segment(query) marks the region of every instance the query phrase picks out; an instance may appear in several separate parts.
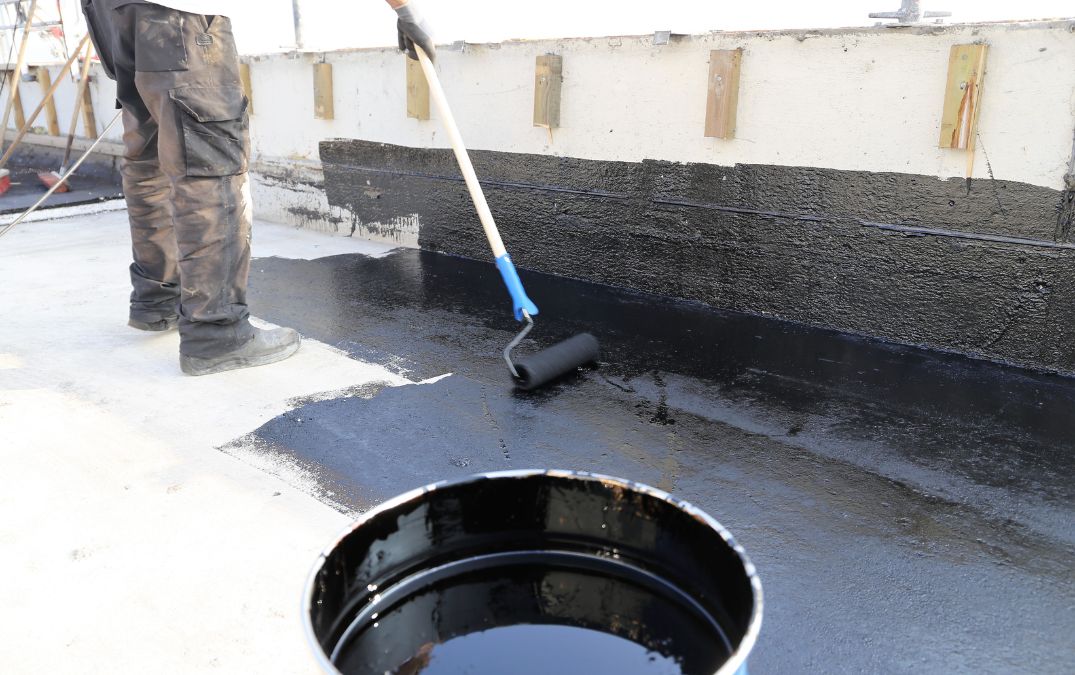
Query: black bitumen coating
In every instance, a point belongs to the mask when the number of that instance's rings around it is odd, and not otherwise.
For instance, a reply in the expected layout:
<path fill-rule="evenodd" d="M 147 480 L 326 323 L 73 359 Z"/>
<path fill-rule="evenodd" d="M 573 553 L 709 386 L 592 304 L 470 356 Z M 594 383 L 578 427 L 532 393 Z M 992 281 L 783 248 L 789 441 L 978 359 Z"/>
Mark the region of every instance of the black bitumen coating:
<path fill-rule="evenodd" d="M 522 349 L 536 349 L 585 329 L 598 336 L 605 351 L 601 365 L 532 395 L 514 392 L 499 353 L 516 328 L 507 295 L 492 264 L 402 250 L 382 259 L 343 255 L 311 261 L 258 258 L 252 265 L 250 299 L 255 314 L 418 380 L 453 372 L 434 384 L 385 387 L 376 384 L 306 401 L 223 450 L 252 449 L 308 471 L 318 482 L 318 496 L 342 509 L 360 510 L 427 482 L 484 471 L 517 468 L 579 469 L 614 475 L 658 486 L 707 510 L 734 533 L 759 567 L 766 594 L 762 637 L 751 661 L 751 672 L 1062 672 L 1075 662 L 1075 519 L 1075 380 L 709 308 L 701 305 L 526 272 L 521 277 L 541 310 L 533 338 Z"/>
<path fill-rule="evenodd" d="M 37 202 L 50 189 L 39 178 L 38 173 L 60 170 L 64 151 L 51 148 L 25 147 L 14 154 L 11 162 L 6 168 L 11 171 L 12 185 L 8 192 L 0 196 L 0 214 L 20 214 Z M 98 160 L 87 160 L 69 180 L 69 192 L 55 192 L 40 208 L 44 209 L 84 204 L 122 198 L 122 188 L 120 176 L 111 163 Z M 74 151 L 72 163 L 82 154 Z"/>
<path fill-rule="evenodd" d="M 472 157 L 501 231 L 519 267 L 703 302 L 714 306 L 938 348 L 1056 372 L 1075 373 L 1075 237 L 1071 227 L 1072 192 L 989 178 L 939 180 L 925 175 L 762 165 L 721 166 L 649 160 L 633 163 L 477 150 Z M 392 236 L 392 223 L 417 215 L 421 248 L 485 260 L 488 248 L 450 150 L 412 148 L 355 140 L 323 141 L 320 151 L 329 203 L 361 216 L 363 226 Z"/>

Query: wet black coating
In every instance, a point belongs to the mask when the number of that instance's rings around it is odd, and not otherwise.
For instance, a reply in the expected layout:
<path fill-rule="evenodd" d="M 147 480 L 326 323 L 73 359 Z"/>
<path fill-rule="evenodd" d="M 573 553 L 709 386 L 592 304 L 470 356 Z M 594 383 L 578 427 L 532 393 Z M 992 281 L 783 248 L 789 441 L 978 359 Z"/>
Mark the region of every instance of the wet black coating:
<path fill-rule="evenodd" d="M 304 470 L 319 481 L 318 496 L 344 510 L 362 510 L 412 487 L 479 471 L 556 466 L 623 476 L 667 489 L 711 513 L 734 533 L 758 565 L 766 591 L 766 621 L 751 663 L 752 673 L 1065 671 L 1072 658 L 1075 551 L 1075 380 L 927 351 L 524 271 L 521 278 L 541 311 L 533 338 L 519 347 L 520 356 L 586 330 L 603 343 L 601 367 L 531 394 L 516 394 L 499 353 L 519 328 L 493 264 L 404 250 L 382 259 L 342 256 L 312 261 L 254 260 L 249 298 L 256 314 L 417 380 L 455 372 L 436 384 L 390 388 L 307 402 L 235 443 Z"/>
<path fill-rule="evenodd" d="M 568 626 L 609 632 L 681 661 L 685 673 L 704 675 L 716 672 L 747 633 L 756 606 L 751 581 L 739 556 L 717 531 L 694 515 L 652 493 L 597 479 L 538 474 L 470 480 L 428 491 L 373 517 L 342 540 L 321 566 L 306 608 L 319 641 L 345 674 L 390 672 L 419 652 L 420 647 L 493 627 L 527 623 Z"/>
<path fill-rule="evenodd" d="M 1011 181 L 948 179 L 920 175 L 760 165 L 721 166 L 657 161 L 630 163 L 486 151 L 471 153 L 500 230 L 518 267 L 704 302 L 711 305 L 990 358 L 1052 371 L 1075 373 L 1075 234 L 1070 226 L 1072 193 Z M 450 150 L 420 149 L 354 140 L 321 143 L 327 198 L 373 226 L 418 216 L 422 248 L 485 260 L 489 252 Z"/>
<path fill-rule="evenodd" d="M 57 171 L 62 161 L 62 150 L 27 146 L 14 154 L 10 164 L 6 168 L 11 171 L 12 188 L 0 198 L 0 214 L 19 214 L 35 204 L 49 189 L 38 177 L 39 172 Z M 120 175 L 111 162 L 88 159 L 69 180 L 70 191 L 54 193 L 40 208 L 44 209 L 91 203 L 122 198 L 122 188 Z"/>
<path fill-rule="evenodd" d="M 517 384 L 521 389 L 529 391 L 536 389 L 573 372 L 579 368 L 597 362 L 600 356 L 600 348 L 597 339 L 589 333 L 583 333 L 571 337 L 546 349 L 514 361 L 514 365 L 518 374 Z"/>
<path fill-rule="evenodd" d="M 684 675 L 684 670 L 675 660 L 623 638 L 607 633 L 586 629 L 543 624 L 528 624 L 501 627 L 470 634 L 429 648 L 428 655 L 424 652 L 397 671 L 395 675 L 414 674 L 416 666 L 423 665 L 421 675 L 469 675 L 510 673 L 514 675 L 592 675 L 605 672 L 627 675 Z"/>

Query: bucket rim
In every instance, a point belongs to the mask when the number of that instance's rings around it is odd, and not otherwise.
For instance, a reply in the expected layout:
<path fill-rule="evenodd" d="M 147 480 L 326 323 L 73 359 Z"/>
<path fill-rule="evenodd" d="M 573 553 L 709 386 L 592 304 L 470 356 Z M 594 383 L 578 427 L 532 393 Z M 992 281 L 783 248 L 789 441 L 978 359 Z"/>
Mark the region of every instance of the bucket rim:
<path fill-rule="evenodd" d="M 743 668 L 760 635 L 764 602 L 762 585 L 757 570 L 744 549 L 727 529 L 705 511 L 665 491 L 639 482 L 592 472 L 555 469 L 520 469 L 485 472 L 439 481 L 404 492 L 361 514 L 324 547 L 308 574 L 304 590 L 301 611 L 304 634 L 318 664 L 326 673 L 341 675 L 329 658 L 316 636 L 311 616 L 311 611 L 318 574 L 331 553 L 354 531 L 379 515 L 438 490 L 457 487 L 492 479 L 523 478 L 541 476 L 599 482 L 608 486 L 625 488 L 648 495 L 671 504 L 715 531 L 739 558 L 751 585 L 755 600 L 746 632 L 730 656 L 713 675 L 734 675 Z"/>

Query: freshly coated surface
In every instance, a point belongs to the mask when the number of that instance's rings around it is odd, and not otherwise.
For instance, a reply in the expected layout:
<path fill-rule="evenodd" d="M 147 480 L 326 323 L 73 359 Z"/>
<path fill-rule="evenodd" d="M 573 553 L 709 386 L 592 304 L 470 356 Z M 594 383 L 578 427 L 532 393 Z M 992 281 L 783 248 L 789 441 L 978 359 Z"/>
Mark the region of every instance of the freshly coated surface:
<path fill-rule="evenodd" d="M 473 161 L 510 252 L 519 267 L 703 302 L 710 305 L 964 353 L 1056 372 L 1075 373 L 1075 231 L 1071 229 L 1072 193 L 986 177 L 941 180 L 927 175 L 744 164 L 725 166 L 648 160 L 636 163 L 476 150 Z M 450 150 L 414 148 L 354 140 L 321 143 L 328 202 L 376 223 L 398 223 L 417 218 L 422 249 L 484 259 L 488 250 Z"/>
<path fill-rule="evenodd" d="M 542 312 L 528 349 L 543 346 L 585 329 L 597 335 L 605 352 L 600 367 L 533 394 L 514 393 L 499 353 L 516 328 L 493 265 L 405 250 L 380 259 L 349 255 L 306 261 L 263 258 L 252 265 L 251 302 L 266 318 L 424 384 L 371 383 L 305 401 L 222 449 L 246 460 L 287 467 L 316 482 L 317 495 L 346 511 L 362 510 L 405 490 L 449 477 L 511 467 L 580 469 L 616 475 L 661 487 L 705 509 L 736 535 L 759 568 L 766 596 L 762 636 L 751 662 L 751 672 L 1063 672 L 1075 659 L 1075 578 L 1075 487 L 1075 381 L 778 322 L 710 310 L 706 307 L 523 272 L 523 279 Z"/>

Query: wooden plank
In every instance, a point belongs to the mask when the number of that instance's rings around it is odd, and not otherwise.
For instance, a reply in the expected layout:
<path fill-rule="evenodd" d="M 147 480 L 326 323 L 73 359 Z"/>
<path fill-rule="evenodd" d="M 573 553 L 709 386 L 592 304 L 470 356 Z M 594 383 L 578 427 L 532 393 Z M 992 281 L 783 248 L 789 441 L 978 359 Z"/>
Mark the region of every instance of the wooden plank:
<path fill-rule="evenodd" d="M 91 87 L 87 86 L 82 93 L 82 103 L 81 110 L 83 122 L 85 138 L 96 139 L 98 136 L 97 126 L 93 104 Z M 95 75 L 91 75 L 91 81 Z"/>
<path fill-rule="evenodd" d="M 20 145 L 29 146 L 55 148 L 64 150 L 66 146 L 66 138 L 52 137 L 42 134 L 28 134 L 22 140 Z M 108 156 L 123 157 L 125 153 L 125 146 L 119 142 L 101 141 L 94 150 L 94 154 L 103 154 Z M 86 152 L 95 139 L 75 138 L 72 144 L 72 151 L 79 153 Z M 4 136 L 5 140 L 10 141 L 18 138 L 18 132 L 10 130 Z"/>
<path fill-rule="evenodd" d="M 254 113 L 254 105 L 252 95 L 252 88 L 250 70 L 250 65 L 247 63 L 241 63 L 239 72 L 243 91 L 248 101 L 248 114 L 253 115 Z"/>
<path fill-rule="evenodd" d="M 984 78 L 986 58 L 988 46 L 983 44 L 952 45 L 941 122 L 939 147 L 956 149 L 973 150 L 980 107 L 981 89 Z"/>
<path fill-rule="evenodd" d="M 37 7 L 37 0 L 32 0 L 26 18 L 26 23 L 23 27 L 23 32 L 18 55 L 14 70 L 16 77 L 13 81 L 5 108 L 0 128 L 6 131 L 14 104 L 20 92 L 21 84 L 20 76 L 26 60 L 27 48 L 31 33 L 30 27 L 34 20 Z M 14 33 L 10 38 L 14 40 Z M 20 130 L 25 124 L 19 126 Z"/>
<path fill-rule="evenodd" d="M 333 73 L 332 65 L 327 63 L 314 64 L 314 99 L 315 115 L 316 119 L 330 120 L 334 119 Z"/>
<path fill-rule="evenodd" d="M 430 93 L 429 86 L 419 62 L 404 55 L 406 66 L 407 117 L 426 121 L 430 119 Z"/>
<path fill-rule="evenodd" d="M 737 121 L 737 112 L 741 65 L 743 49 L 732 50 L 711 50 L 710 55 L 710 67 L 709 72 L 705 127 L 705 137 L 728 139 L 734 138 Z"/>
<path fill-rule="evenodd" d="M 59 78 L 44 95 L 42 100 L 28 117 L 26 123 L 17 133 L 14 140 L 0 158 L 0 169 L 4 168 L 21 141 L 29 131 L 29 127 L 36 119 L 45 106 L 69 72 L 72 65 L 86 46 L 90 41 L 88 33 L 81 40 L 66 62 L 61 66 L 58 74 Z"/>
<path fill-rule="evenodd" d="M 35 68 L 36 76 L 45 97 L 45 110 L 48 133 L 53 136 L 60 136 L 60 131 L 54 97 L 49 94 L 53 83 L 50 71 L 46 66 L 39 66 Z"/>
<path fill-rule="evenodd" d="M 560 127 L 561 94 L 562 84 L 562 56 L 553 54 L 537 55 L 535 70 L 535 93 L 534 102 L 533 125 L 550 129 Z"/>
<path fill-rule="evenodd" d="M 68 135 L 69 143 L 75 136 L 79 119 L 84 108 L 86 99 L 85 94 L 89 90 L 88 86 L 90 78 L 90 73 L 92 65 L 93 45 L 87 46 L 80 73 L 74 100 L 70 126 Z M 70 152 L 65 152 L 64 166 L 66 167 L 69 159 Z"/>
<path fill-rule="evenodd" d="M 7 71 L 8 92 L 12 92 L 13 96 L 11 103 L 13 109 L 16 128 L 22 128 L 25 124 L 25 113 L 19 88 L 14 84 L 18 77 L 18 71 Z"/>

